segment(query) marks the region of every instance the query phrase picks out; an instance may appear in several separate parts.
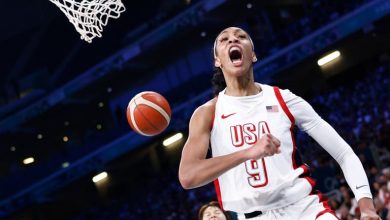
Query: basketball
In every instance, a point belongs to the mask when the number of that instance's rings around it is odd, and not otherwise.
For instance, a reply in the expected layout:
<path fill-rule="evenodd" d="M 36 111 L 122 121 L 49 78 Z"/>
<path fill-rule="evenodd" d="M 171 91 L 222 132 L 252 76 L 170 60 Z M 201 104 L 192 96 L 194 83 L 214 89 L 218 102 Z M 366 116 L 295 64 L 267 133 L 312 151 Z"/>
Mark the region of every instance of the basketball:
<path fill-rule="evenodd" d="M 127 108 L 127 119 L 130 126 L 134 131 L 142 135 L 147 136 L 153 136 L 158 134 L 165 130 L 169 124 L 171 116 L 171 109 L 169 104 L 167 100 L 163 96 L 158 93 L 151 91 L 146 91 L 138 94 L 133 97 L 130 101 Z"/>

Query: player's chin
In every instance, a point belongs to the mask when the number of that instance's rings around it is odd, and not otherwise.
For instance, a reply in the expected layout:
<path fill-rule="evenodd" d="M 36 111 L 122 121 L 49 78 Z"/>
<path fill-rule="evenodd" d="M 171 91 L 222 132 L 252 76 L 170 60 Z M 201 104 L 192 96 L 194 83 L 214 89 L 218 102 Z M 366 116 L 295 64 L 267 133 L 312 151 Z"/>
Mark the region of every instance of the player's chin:
<path fill-rule="evenodd" d="M 243 66 L 245 65 L 237 67 L 232 67 L 231 70 L 231 74 L 236 77 L 246 76 L 249 72 L 250 70 L 250 66 Z"/>

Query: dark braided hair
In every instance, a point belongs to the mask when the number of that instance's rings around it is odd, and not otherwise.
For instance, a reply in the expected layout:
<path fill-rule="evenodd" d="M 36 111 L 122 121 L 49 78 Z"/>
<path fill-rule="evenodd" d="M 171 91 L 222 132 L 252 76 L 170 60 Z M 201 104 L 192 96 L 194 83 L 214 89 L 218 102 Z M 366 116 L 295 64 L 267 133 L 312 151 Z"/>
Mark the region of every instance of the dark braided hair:
<path fill-rule="evenodd" d="M 211 84 L 212 82 L 214 96 L 217 96 L 222 90 L 226 88 L 226 84 L 222 70 L 218 67 L 214 67 L 214 71 L 213 76 L 211 80 Z"/>

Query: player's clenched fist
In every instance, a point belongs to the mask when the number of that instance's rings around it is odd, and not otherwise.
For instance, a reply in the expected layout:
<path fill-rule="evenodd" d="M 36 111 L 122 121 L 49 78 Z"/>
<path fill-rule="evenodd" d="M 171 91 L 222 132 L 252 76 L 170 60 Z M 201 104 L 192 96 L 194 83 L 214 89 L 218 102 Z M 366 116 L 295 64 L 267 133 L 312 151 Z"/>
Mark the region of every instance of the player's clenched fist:
<path fill-rule="evenodd" d="M 267 156 L 271 156 L 273 155 L 281 152 L 280 147 L 280 141 L 275 137 L 271 134 L 266 134 L 258 140 L 253 146 L 247 149 L 248 157 L 249 159 L 253 159 L 256 160 Z"/>

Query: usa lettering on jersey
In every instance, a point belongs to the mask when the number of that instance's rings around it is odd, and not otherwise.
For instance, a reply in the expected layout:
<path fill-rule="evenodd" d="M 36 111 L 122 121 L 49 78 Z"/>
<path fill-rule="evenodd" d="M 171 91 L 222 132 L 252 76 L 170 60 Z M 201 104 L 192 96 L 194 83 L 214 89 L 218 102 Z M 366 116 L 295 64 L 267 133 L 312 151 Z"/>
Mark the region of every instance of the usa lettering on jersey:
<path fill-rule="evenodd" d="M 261 121 L 255 124 L 251 123 L 234 125 L 230 127 L 231 139 L 232 145 L 235 147 L 240 147 L 244 146 L 244 143 L 251 146 L 256 143 L 258 139 L 259 139 L 264 135 L 270 132 L 269 127 L 266 121 Z M 249 160 L 245 162 L 245 166 L 248 176 L 247 180 L 249 185 L 255 188 L 262 187 L 266 186 L 268 182 L 268 177 L 264 158 L 257 160 Z"/>

